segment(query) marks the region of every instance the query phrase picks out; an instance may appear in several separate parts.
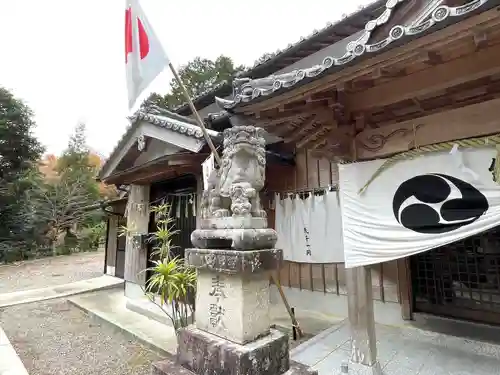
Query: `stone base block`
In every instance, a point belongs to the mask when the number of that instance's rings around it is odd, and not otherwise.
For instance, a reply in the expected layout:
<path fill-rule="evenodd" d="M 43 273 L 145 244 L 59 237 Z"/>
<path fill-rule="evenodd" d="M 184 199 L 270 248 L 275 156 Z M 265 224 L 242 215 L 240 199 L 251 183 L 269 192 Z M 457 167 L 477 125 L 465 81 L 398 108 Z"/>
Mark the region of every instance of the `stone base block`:
<path fill-rule="evenodd" d="M 290 361 L 290 366 L 289 370 L 283 375 L 318 375 L 318 371 L 313 369 L 313 368 L 298 362 L 292 361 Z"/>
<path fill-rule="evenodd" d="M 195 373 L 182 366 L 174 359 L 168 359 L 161 361 L 152 364 L 152 375 L 195 375 Z M 294 361 L 290 361 L 290 368 L 282 375 L 318 375 L 318 371 L 312 369 L 312 368 Z"/>
<path fill-rule="evenodd" d="M 177 365 L 189 370 L 198 375 L 276 375 L 286 373 L 290 368 L 288 335 L 272 329 L 270 334 L 260 339 L 245 345 L 240 345 L 200 330 L 192 326 L 178 330 L 179 344 L 177 358 Z M 172 365 L 164 365 L 169 371 L 173 369 Z M 184 374 L 186 372 L 178 372 Z"/>
<path fill-rule="evenodd" d="M 240 250 L 256 250 L 273 248 L 277 241 L 277 234 L 275 230 L 270 228 L 264 228 L 262 229 L 198 229 L 192 232 L 191 237 L 191 242 L 196 248 L 207 249 L 222 248 Z"/>

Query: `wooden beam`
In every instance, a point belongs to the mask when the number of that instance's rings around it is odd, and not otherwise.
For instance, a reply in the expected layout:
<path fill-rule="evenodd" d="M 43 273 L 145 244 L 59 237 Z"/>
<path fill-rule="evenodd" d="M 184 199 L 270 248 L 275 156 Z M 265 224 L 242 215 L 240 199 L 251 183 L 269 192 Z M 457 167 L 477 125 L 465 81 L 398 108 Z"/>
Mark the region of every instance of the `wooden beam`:
<path fill-rule="evenodd" d="M 310 150 L 316 150 L 322 146 L 325 141 L 329 139 L 329 140 L 334 139 L 334 143 L 340 143 L 345 139 L 347 135 L 341 132 L 341 128 L 337 130 L 331 130 L 320 136 L 319 136 L 317 140 L 308 147 L 306 147 Z"/>
<path fill-rule="evenodd" d="M 374 80 L 382 78 L 394 78 L 404 76 L 406 73 L 405 69 L 397 69 L 381 68 L 377 68 L 373 70 L 372 77 L 370 77 Z"/>
<path fill-rule="evenodd" d="M 272 119 L 266 118 L 264 119 L 259 117 L 257 121 L 256 120 L 256 125 L 264 127 L 269 126 L 273 126 L 286 122 L 292 121 L 304 115 L 307 115 L 307 113 L 302 113 L 304 114 L 295 114 L 276 118 Z"/>
<path fill-rule="evenodd" d="M 303 123 L 299 125 L 299 127 L 289 135 L 284 138 L 284 142 L 286 143 L 290 143 L 295 141 L 301 137 L 304 133 L 308 131 L 317 120 L 317 115 L 314 115 Z"/>
<path fill-rule="evenodd" d="M 139 185 L 150 184 L 154 182 L 159 181 L 165 180 L 173 178 L 191 173 L 195 174 L 197 172 L 195 168 L 180 168 L 176 169 L 167 171 L 163 171 L 153 174 L 139 178 L 133 180 L 133 183 Z M 200 172 L 202 171 L 197 171 Z"/>
<path fill-rule="evenodd" d="M 488 44 L 488 36 L 486 32 L 482 31 L 478 31 L 474 33 L 473 38 L 474 43 L 476 47 L 476 50 L 479 50 L 486 47 Z"/>
<path fill-rule="evenodd" d="M 494 46 L 431 68 L 429 68 L 415 73 L 355 94 L 349 97 L 349 107 L 351 111 L 361 111 L 373 108 L 382 107 L 398 102 L 427 94 L 461 84 L 471 80 L 474 80 L 494 74 L 500 73 L 500 66 L 497 59 L 500 55 L 500 47 Z"/>
<path fill-rule="evenodd" d="M 302 148 L 321 134 L 322 134 L 326 129 L 328 133 L 330 131 L 329 127 L 323 126 L 318 126 L 318 128 L 307 135 L 298 142 L 297 141 L 296 148 L 298 149 Z"/>
<path fill-rule="evenodd" d="M 355 117 L 354 127 L 355 126 L 356 131 L 359 131 L 357 132 L 364 130 L 366 126 L 366 120 L 364 114 L 360 114 Z"/>
<path fill-rule="evenodd" d="M 308 104 L 304 102 L 302 106 L 291 109 L 287 109 L 282 106 L 278 107 L 278 110 L 267 111 L 272 113 L 259 112 L 258 119 L 256 123 L 262 126 L 277 124 L 288 121 L 293 120 L 299 117 L 305 117 L 324 111 L 327 106 L 320 102 L 315 102 Z M 252 115 L 249 112 L 248 115 Z"/>
<path fill-rule="evenodd" d="M 109 184 L 127 184 L 136 183 L 145 179 L 149 181 L 150 179 L 163 174 L 167 174 L 174 170 L 179 170 L 186 167 L 199 167 L 207 155 L 205 154 L 180 154 L 176 155 L 170 155 L 160 158 L 160 161 L 155 163 L 150 163 L 116 173 L 106 178 L 105 182 Z"/>
<path fill-rule="evenodd" d="M 425 64 L 433 66 L 443 63 L 443 61 L 442 57 L 438 52 L 432 51 L 425 51 L 423 52 L 422 53 L 423 57 L 422 59 Z"/>

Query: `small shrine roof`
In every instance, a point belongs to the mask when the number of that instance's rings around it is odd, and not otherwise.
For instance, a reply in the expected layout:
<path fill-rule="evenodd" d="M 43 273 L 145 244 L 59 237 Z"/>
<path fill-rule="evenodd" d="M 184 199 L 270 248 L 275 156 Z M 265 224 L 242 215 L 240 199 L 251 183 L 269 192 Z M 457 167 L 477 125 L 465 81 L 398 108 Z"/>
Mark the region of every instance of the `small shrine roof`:
<path fill-rule="evenodd" d="M 197 145 L 196 149 L 200 149 L 206 142 L 201 128 L 196 124 L 195 120 L 166 110 L 155 107 L 147 111 L 141 109 L 129 117 L 130 125 L 122 136 L 99 172 L 98 178 L 102 178 L 113 163 L 117 162 L 116 158 L 120 158 L 123 149 L 128 147 L 131 139 L 135 135 L 141 124 L 145 122 L 161 129 L 167 130 L 195 140 Z M 209 129 L 206 130 L 211 137 L 217 138 L 220 136 L 219 132 Z"/>

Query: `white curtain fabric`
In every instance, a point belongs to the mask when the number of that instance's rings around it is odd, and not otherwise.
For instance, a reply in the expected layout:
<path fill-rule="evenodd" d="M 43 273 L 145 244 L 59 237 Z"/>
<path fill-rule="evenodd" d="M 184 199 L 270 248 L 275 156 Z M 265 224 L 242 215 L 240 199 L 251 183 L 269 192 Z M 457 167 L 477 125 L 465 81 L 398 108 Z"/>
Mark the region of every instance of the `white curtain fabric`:
<path fill-rule="evenodd" d="M 358 192 L 385 161 L 379 160 L 339 166 L 344 247 L 346 267 L 364 266 L 406 257 L 466 238 L 492 228 L 500 224 L 500 187 L 493 179 L 491 168 L 496 156 L 496 150 L 492 148 L 469 149 L 459 150 L 455 147 L 452 151 L 424 155 L 414 159 L 396 162 L 378 175 L 363 193 Z"/>
<path fill-rule="evenodd" d="M 342 228 L 338 192 L 325 192 L 324 196 L 311 194 L 303 200 L 297 194 L 293 197 L 287 196 L 282 199 L 277 194 L 275 198 L 275 225 L 278 236 L 277 248 L 283 249 L 284 260 L 307 263 L 339 263 L 344 262 L 342 235 Z"/>

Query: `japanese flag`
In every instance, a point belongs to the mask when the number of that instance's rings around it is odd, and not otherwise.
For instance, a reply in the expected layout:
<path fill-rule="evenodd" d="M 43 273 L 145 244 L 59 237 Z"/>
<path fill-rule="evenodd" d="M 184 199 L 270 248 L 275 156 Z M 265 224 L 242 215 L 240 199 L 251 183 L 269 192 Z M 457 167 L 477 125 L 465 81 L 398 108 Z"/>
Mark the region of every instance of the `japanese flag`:
<path fill-rule="evenodd" d="M 146 17 L 139 3 L 139 0 L 126 0 L 125 25 L 125 59 L 129 110 L 133 107 L 137 99 L 144 89 L 158 76 L 169 62 L 169 60 L 161 44 Z"/>

